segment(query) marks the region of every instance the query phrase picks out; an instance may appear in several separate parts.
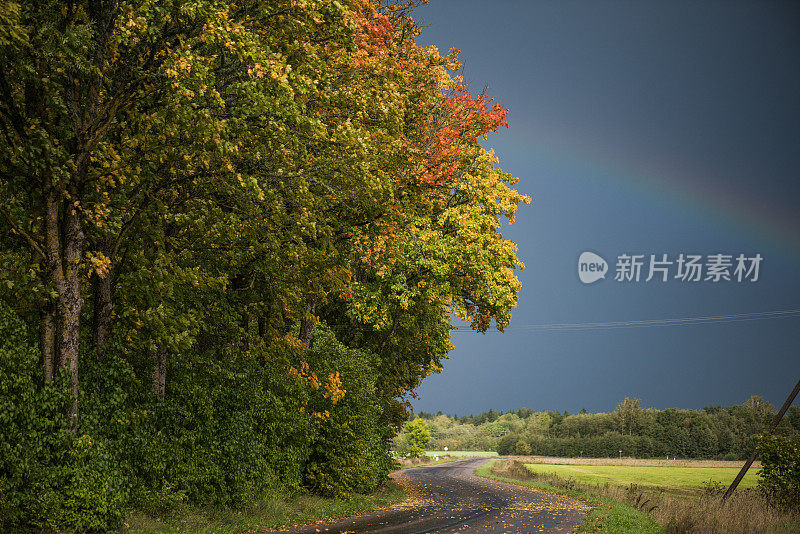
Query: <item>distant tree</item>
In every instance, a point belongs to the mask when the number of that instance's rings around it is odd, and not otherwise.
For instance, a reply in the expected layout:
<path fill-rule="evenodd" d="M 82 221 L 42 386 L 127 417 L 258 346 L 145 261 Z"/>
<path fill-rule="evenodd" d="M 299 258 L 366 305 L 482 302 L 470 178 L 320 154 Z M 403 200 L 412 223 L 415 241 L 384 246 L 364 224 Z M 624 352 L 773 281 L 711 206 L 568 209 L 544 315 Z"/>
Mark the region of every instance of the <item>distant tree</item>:
<path fill-rule="evenodd" d="M 751 395 L 745 402 L 743 405 L 751 411 L 756 421 L 761 424 L 767 424 L 773 417 L 775 410 L 774 405 L 759 395 Z"/>
<path fill-rule="evenodd" d="M 791 427 L 797 431 L 800 431 L 800 406 L 793 406 L 789 408 L 786 419 Z"/>
<path fill-rule="evenodd" d="M 410 456 L 415 457 L 419 457 L 424 456 L 426 447 L 431 439 L 431 436 L 428 424 L 423 418 L 416 418 L 407 424 L 404 431 L 409 447 Z"/>
<path fill-rule="evenodd" d="M 496 445 L 495 450 L 501 455 L 508 455 L 514 453 L 515 445 L 518 438 L 517 436 L 510 434 L 499 439 Z"/>
<path fill-rule="evenodd" d="M 515 451 L 514 449 L 515 454 L 519 455 L 523 455 L 523 456 L 531 454 L 531 447 L 528 443 L 523 440 L 518 440 L 515 445 Z"/>
<path fill-rule="evenodd" d="M 615 413 L 619 430 L 623 434 L 628 433 L 629 435 L 639 428 L 642 416 L 641 399 L 632 399 L 625 397 L 626 398 L 617 405 Z"/>
<path fill-rule="evenodd" d="M 533 412 L 534 414 L 534 410 L 526 407 L 525 407 L 518 409 L 516 413 L 521 419 L 527 419 Z"/>

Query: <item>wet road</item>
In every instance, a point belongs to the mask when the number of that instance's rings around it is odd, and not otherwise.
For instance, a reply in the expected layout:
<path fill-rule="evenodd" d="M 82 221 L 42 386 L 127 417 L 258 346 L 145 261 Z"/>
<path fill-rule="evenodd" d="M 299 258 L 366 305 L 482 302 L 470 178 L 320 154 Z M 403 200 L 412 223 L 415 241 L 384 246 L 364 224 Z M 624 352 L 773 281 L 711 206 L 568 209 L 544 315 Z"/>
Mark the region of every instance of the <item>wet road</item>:
<path fill-rule="evenodd" d="M 338 533 L 364 533 L 368 532 L 418 534 L 433 532 L 492 533 L 565 533 L 572 532 L 583 520 L 590 507 L 579 501 L 518 486 L 489 480 L 474 475 L 473 470 L 487 461 L 486 459 L 470 459 L 423 467 L 410 468 L 397 472 L 391 476 L 405 487 L 409 497 L 408 501 L 380 510 L 330 522 L 323 522 L 282 531 L 295 534 Z"/>

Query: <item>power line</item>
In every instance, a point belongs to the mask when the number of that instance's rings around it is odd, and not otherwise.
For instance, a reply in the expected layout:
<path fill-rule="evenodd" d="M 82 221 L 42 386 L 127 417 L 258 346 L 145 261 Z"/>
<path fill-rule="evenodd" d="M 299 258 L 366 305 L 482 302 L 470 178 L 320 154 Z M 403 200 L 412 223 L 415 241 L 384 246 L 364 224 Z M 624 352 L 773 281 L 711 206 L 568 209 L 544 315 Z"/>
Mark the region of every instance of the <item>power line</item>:
<path fill-rule="evenodd" d="M 559 331 L 598 330 L 628 328 L 686 326 L 705 324 L 715 324 L 786 318 L 800 317 L 800 309 L 785 310 L 724 315 L 690 317 L 647 320 L 579 323 L 566 323 L 519 325 L 508 326 L 504 331 L 527 330 L 546 330 Z M 454 328 L 452 332 L 473 332 L 468 328 Z M 486 332 L 500 332 L 493 329 Z"/>

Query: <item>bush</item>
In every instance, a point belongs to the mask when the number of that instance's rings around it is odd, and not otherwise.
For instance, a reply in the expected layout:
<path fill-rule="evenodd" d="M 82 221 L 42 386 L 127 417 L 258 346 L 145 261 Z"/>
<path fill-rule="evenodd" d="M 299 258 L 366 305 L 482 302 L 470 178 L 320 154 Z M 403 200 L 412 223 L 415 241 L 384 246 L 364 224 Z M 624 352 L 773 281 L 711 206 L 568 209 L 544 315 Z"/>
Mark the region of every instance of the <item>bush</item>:
<path fill-rule="evenodd" d="M 382 482 L 393 466 L 388 450 L 391 428 L 387 421 L 397 419 L 393 406 L 377 399 L 379 371 L 373 354 L 344 347 L 328 329 L 318 328 L 302 371 L 292 372 L 285 354 L 261 346 L 248 353 L 231 346 L 222 349 L 169 354 L 167 388 L 163 400 L 150 392 L 151 363 L 148 356 L 131 351 L 121 339 L 111 339 L 101 359 L 89 350 L 81 355 L 80 435 L 71 434 L 67 409 L 70 405 L 69 378 L 64 372 L 51 384 L 45 384 L 36 338 L 15 314 L 0 304 L 0 532 L 21 529 L 81 532 L 117 530 L 122 523 L 125 509 L 136 508 L 157 516 L 184 504 L 241 506 L 271 493 L 288 494 L 308 489 L 329 495 L 370 491 Z"/>
<path fill-rule="evenodd" d="M 503 455 L 509 455 L 514 453 L 516 444 L 518 440 L 517 436 L 512 434 L 507 435 L 502 437 L 498 442 L 496 448 L 498 454 Z"/>
<path fill-rule="evenodd" d="M 84 435 L 75 439 L 69 452 L 69 462 L 65 470 L 65 479 L 63 487 L 50 488 L 45 494 L 48 526 L 54 529 L 68 528 L 79 532 L 112 530 L 121 526 L 124 516 L 124 508 L 127 503 L 127 481 L 121 474 L 117 463 L 102 443 L 96 443 L 88 436 Z"/>
<path fill-rule="evenodd" d="M 519 440 L 515 445 L 515 454 L 519 455 L 523 455 L 523 456 L 531 454 L 531 447 L 528 443 L 523 440 Z"/>
<path fill-rule="evenodd" d="M 340 388 L 344 391 L 344 396 L 334 402 L 330 393 L 324 390 L 310 400 L 309 409 L 324 416 L 317 418 L 317 426 L 304 476 L 308 486 L 325 495 L 334 495 L 354 492 L 363 493 L 370 491 L 383 481 L 393 465 L 388 449 L 388 436 L 380 423 L 382 412 L 380 404 L 375 402 L 377 387 L 377 366 L 374 356 L 367 352 L 347 348 L 338 341 L 329 329 L 317 326 L 314 332 L 312 348 L 307 355 L 308 364 L 320 378 L 341 382 Z"/>
<path fill-rule="evenodd" d="M 762 465 L 759 475 L 759 487 L 770 500 L 782 507 L 791 509 L 800 510 L 800 441 L 772 435 L 765 435 L 760 438 L 759 445 L 759 453 Z"/>
<path fill-rule="evenodd" d="M 127 498 L 127 484 L 107 444 L 86 436 L 76 437 L 69 433 L 70 422 L 65 415 L 70 402 L 68 379 L 64 374 L 56 377 L 54 383 L 45 386 L 37 346 L 18 318 L 6 308 L 0 307 L 0 530 L 31 528 L 79 531 L 116 529 L 121 523 Z"/>

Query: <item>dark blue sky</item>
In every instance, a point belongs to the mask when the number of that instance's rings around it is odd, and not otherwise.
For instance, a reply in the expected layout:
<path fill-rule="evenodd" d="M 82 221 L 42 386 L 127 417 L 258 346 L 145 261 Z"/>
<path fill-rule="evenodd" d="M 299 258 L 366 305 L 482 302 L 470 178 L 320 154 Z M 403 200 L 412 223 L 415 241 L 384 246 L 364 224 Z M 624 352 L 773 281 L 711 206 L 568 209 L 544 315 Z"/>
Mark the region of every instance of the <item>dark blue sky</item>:
<path fill-rule="evenodd" d="M 460 49 L 465 79 L 476 92 L 488 83 L 489 94 L 510 110 L 511 127 L 487 140 L 500 158 L 500 166 L 521 179 L 516 188 L 534 198 L 503 233 L 516 242 L 527 270 L 519 274 L 523 284 L 518 307 L 506 334 L 453 332 L 454 349 L 441 374 L 425 379 L 415 409 L 463 414 L 528 407 L 537 409 L 609 411 L 625 396 L 640 397 L 644 406 L 699 408 L 707 405 L 739 403 L 758 393 L 779 406 L 800 376 L 800 317 L 683 326 L 565 331 L 536 329 L 535 325 L 626 321 L 741 314 L 800 308 L 800 3 L 769 1 L 515 1 L 434 0 L 416 11 L 415 19 L 429 25 L 419 42 L 438 46 L 443 54 L 452 46 Z M 617 282 L 612 278 L 618 254 L 668 254 L 673 261 L 680 253 L 763 256 L 758 282 Z M 612 274 L 590 286 L 581 283 L 577 274 L 577 257 L 588 249 L 607 259 Z"/>

